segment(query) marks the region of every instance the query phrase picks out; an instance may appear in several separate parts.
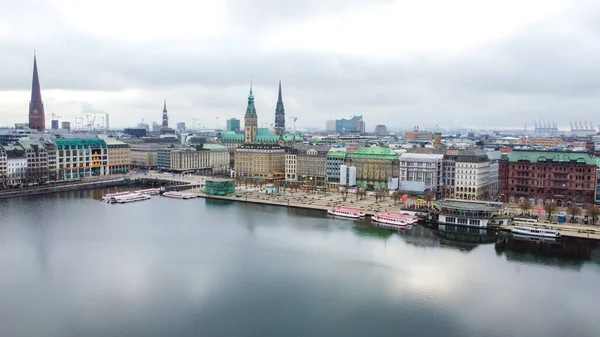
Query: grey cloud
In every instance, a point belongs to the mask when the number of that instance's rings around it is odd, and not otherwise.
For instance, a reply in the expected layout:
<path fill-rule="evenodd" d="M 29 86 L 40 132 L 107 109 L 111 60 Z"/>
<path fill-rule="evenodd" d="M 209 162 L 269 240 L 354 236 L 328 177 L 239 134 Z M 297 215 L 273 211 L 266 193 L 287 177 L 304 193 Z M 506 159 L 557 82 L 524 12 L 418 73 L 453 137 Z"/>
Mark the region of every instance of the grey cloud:
<path fill-rule="evenodd" d="M 275 106 L 277 80 L 282 79 L 287 115 L 300 117 L 298 125 L 323 127 L 325 119 L 362 114 L 371 129 L 377 124 L 387 124 L 393 128 L 420 126 L 521 126 L 526 121 L 531 125 L 536 118 L 554 119 L 566 126 L 572 118 L 591 119 L 600 103 L 600 68 L 596 59 L 599 51 L 600 27 L 593 18 L 600 14 L 600 6 L 588 3 L 586 9 L 559 22 L 549 21 L 529 26 L 499 41 L 457 53 L 424 53 L 397 60 L 375 62 L 368 58 L 349 54 L 294 52 L 265 53 L 256 46 L 260 33 L 250 40 L 243 35 L 221 39 L 204 40 L 190 46 L 186 52 L 178 52 L 180 45 L 166 43 L 130 44 L 64 33 L 58 38 L 37 42 L 42 90 L 57 89 L 111 91 L 138 89 L 143 93 L 137 102 L 93 102 L 94 107 L 118 116 L 112 124 L 130 125 L 144 118 L 159 119 L 163 96 L 167 98 L 174 120 L 205 119 L 211 126 L 214 116 L 243 118 L 249 81 L 253 77 L 260 123 L 272 122 Z M 263 28 L 288 20 L 300 20 L 322 13 L 335 13 L 337 2 L 297 1 L 286 2 L 286 6 L 265 1 L 250 2 L 229 1 L 232 17 L 246 22 L 265 20 Z M 31 49 L 28 40 L 0 39 L 7 52 L 0 53 L 0 64 L 11 64 L 3 71 L 0 87 L 4 89 L 29 90 L 31 78 Z M 341 10 L 357 8 L 367 2 L 358 0 L 345 3 Z"/>

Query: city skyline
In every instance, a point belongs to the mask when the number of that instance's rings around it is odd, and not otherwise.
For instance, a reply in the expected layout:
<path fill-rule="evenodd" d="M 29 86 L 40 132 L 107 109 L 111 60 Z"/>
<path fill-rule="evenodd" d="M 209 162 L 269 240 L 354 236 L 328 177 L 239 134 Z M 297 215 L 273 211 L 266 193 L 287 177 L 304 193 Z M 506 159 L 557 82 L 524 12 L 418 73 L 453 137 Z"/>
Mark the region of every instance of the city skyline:
<path fill-rule="evenodd" d="M 600 38 L 600 31 L 592 20 L 600 11 L 600 5 L 593 2 L 535 1 L 483 5 L 470 1 L 456 1 L 451 5 L 428 1 L 417 4 L 398 1 L 373 1 L 289 2 L 274 6 L 265 2 L 248 3 L 237 1 L 198 4 L 205 9 L 200 19 L 184 20 L 187 14 L 166 12 L 158 5 L 149 5 L 147 17 L 141 18 L 138 26 L 129 28 L 127 18 L 136 11 L 136 1 L 126 1 L 114 19 L 114 26 L 94 25 L 95 20 L 112 10 L 116 3 L 87 7 L 67 0 L 51 2 L 25 1 L 14 5 L 14 13 L 0 13 L 0 40 L 6 48 L 0 59 L 7 67 L 0 85 L 0 126 L 7 127 L 26 121 L 31 92 L 32 49 L 36 46 L 43 101 L 47 118 L 53 114 L 69 117 L 96 112 L 108 112 L 114 127 L 134 126 L 142 120 L 160 121 L 161 100 L 169 98 L 169 117 L 173 122 L 199 120 L 207 129 L 216 126 L 215 115 L 223 122 L 230 118 L 242 118 L 248 82 L 253 77 L 256 109 L 273 125 L 280 78 L 285 83 L 286 127 L 291 127 L 291 116 L 298 116 L 297 128 L 324 128 L 326 120 L 363 115 L 369 132 L 380 123 L 391 129 L 405 129 L 415 125 L 423 127 L 511 128 L 522 129 L 525 122 L 531 130 L 536 120 L 553 120 L 564 130 L 572 120 L 591 120 L 600 102 L 596 94 L 600 85 L 593 44 Z M 176 0 L 172 6 L 191 13 L 191 7 Z M 448 17 L 426 11 L 433 4 Z M 434 20 L 444 31 L 427 28 Z M 257 26 L 255 16 L 262 20 Z M 22 12 L 28 16 L 13 15 Z"/>

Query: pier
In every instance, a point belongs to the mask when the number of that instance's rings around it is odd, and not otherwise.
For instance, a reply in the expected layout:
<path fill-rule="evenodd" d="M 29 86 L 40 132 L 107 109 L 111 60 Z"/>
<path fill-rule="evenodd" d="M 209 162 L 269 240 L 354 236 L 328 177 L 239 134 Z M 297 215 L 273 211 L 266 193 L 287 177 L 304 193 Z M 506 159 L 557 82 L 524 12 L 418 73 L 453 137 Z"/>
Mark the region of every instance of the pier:
<path fill-rule="evenodd" d="M 543 222 L 537 223 L 521 223 L 521 225 L 531 227 L 559 230 L 562 237 L 566 237 L 582 239 L 587 239 L 600 240 L 600 226 L 588 225 L 575 224 L 563 223 L 559 224 Z M 501 230 L 511 232 L 513 225 L 502 225 L 498 227 Z"/>

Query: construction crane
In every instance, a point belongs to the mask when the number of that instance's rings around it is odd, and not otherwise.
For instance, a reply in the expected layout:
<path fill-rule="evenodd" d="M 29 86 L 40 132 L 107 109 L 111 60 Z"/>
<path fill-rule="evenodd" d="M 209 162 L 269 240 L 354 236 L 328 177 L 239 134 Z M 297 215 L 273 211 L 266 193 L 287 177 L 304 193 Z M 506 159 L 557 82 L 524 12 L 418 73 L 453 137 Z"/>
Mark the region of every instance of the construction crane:
<path fill-rule="evenodd" d="M 288 117 L 291 118 L 293 121 L 293 132 L 296 133 L 296 122 L 298 118 L 299 117 Z"/>
<path fill-rule="evenodd" d="M 87 114 L 86 116 L 87 126 L 89 129 L 93 128 L 96 119 L 96 115 L 93 115 L 93 118 L 91 122 L 90 121 L 90 116 L 92 116 L 91 114 Z"/>
<path fill-rule="evenodd" d="M 53 120 L 58 119 L 63 117 L 61 116 L 59 116 L 54 113 L 53 114 L 52 112 L 51 117 L 46 117 L 46 119 L 51 118 Z"/>

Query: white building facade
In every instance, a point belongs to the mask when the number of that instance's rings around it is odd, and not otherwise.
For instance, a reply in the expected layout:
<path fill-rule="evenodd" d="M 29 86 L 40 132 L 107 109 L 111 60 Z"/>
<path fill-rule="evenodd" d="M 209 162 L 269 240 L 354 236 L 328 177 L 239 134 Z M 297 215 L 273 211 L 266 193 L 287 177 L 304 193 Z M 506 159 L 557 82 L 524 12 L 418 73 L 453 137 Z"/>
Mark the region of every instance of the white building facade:
<path fill-rule="evenodd" d="M 399 180 L 402 182 L 423 182 L 424 191 L 413 191 L 416 192 L 431 192 L 440 195 L 443 184 L 443 164 L 444 154 L 427 153 L 418 153 L 406 152 L 401 155 L 399 159 Z M 408 186 L 411 184 L 403 184 Z"/>
<path fill-rule="evenodd" d="M 5 188 L 7 185 L 7 157 L 6 153 L 2 147 L 0 147 L 0 189 Z"/>
<path fill-rule="evenodd" d="M 482 151 L 478 149 L 476 150 L 461 150 L 457 158 L 455 166 L 455 189 L 454 194 L 457 199 L 470 200 L 489 199 L 492 192 L 490 190 L 494 184 L 493 178 L 495 175 L 495 185 L 497 191 L 498 177 L 498 169 L 496 165 L 495 170 L 495 174 L 493 173 L 494 167 L 490 168 L 490 162 L 488 156 Z"/>
<path fill-rule="evenodd" d="M 340 165 L 340 185 L 345 185 L 349 187 L 354 186 L 356 186 L 357 176 L 357 168 L 354 166 Z"/>
<path fill-rule="evenodd" d="M 16 186 L 23 183 L 27 173 L 27 165 L 28 161 L 27 157 L 23 156 L 24 157 L 7 157 L 7 186 Z"/>
<path fill-rule="evenodd" d="M 287 148 L 285 155 L 285 181 L 298 181 L 297 172 L 297 158 L 298 148 Z"/>

